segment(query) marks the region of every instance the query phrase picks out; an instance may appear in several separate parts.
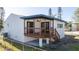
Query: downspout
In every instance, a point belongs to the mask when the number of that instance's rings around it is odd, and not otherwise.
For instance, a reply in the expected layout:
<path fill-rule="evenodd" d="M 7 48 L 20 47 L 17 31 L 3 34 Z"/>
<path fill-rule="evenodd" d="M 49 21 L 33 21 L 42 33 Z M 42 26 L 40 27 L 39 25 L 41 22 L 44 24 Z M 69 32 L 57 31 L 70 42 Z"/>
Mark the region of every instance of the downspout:
<path fill-rule="evenodd" d="M 24 37 L 26 33 L 25 32 L 25 18 L 24 21 Z"/>
<path fill-rule="evenodd" d="M 25 37 L 26 33 L 25 32 L 25 28 L 26 30 L 25 25 L 25 18 L 24 20 L 24 41 L 22 45 L 23 45 L 22 48 L 23 51 L 25 51 L 25 45 L 24 47 Z"/>

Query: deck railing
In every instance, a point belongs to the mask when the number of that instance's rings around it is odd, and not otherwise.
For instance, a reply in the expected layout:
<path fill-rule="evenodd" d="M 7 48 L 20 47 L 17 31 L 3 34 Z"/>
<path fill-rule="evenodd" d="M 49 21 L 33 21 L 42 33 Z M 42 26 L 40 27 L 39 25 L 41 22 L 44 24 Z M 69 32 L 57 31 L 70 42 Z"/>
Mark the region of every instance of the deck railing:
<path fill-rule="evenodd" d="M 25 34 L 24 32 L 25 36 L 26 36 L 38 38 L 52 38 L 50 37 L 54 38 L 55 36 L 55 39 L 60 39 L 60 36 L 56 29 L 51 28 L 53 29 L 49 28 L 51 29 L 38 28 L 25 28 Z"/>

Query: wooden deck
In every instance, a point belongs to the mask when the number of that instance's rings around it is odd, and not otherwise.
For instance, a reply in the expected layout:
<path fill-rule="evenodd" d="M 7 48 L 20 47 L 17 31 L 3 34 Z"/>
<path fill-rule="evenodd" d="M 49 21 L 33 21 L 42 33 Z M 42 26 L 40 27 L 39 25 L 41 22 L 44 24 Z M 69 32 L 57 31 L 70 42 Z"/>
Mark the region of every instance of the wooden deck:
<path fill-rule="evenodd" d="M 52 29 L 48 30 L 46 31 L 48 32 L 40 32 L 42 31 L 35 33 L 37 32 L 29 33 L 25 33 L 24 32 L 25 36 L 37 38 L 52 38 L 56 40 L 59 40 L 60 39 L 60 35 L 59 34 L 56 30 L 55 28 L 54 30 Z M 45 31 L 45 30 L 44 29 L 44 31 Z"/>
<path fill-rule="evenodd" d="M 50 38 L 50 34 L 48 33 L 44 34 L 43 32 L 41 35 L 37 33 L 32 33 L 26 34 L 25 32 L 25 35 L 29 37 L 40 38 Z"/>

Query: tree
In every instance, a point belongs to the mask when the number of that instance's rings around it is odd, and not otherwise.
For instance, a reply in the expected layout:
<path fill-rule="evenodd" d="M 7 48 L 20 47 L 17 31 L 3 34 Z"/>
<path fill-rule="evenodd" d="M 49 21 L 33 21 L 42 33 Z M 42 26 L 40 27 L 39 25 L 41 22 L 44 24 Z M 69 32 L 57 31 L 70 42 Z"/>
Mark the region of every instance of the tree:
<path fill-rule="evenodd" d="M 74 17 L 73 17 L 76 22 L 78 21 L 79 23 L 79 8 L 77 8 L 74 14 Z"/>
<path fill-rule="evenodd" d="M 65 28 L 69 31 L 72 31 L 72 22 L 70 20 L 69 22 L 65 24 Z"/>
<path fill-rule="evenodd" d="M 70 21 L 68 25 L 69 26 L 69 30 L 72 31 L 72 22 Z"/>
<path fill-rule="evenodd" d="M 4 8 L 2 7 L 0 7 L 0 32 L 2 30 L 3 26 L 4 14 Z"/>

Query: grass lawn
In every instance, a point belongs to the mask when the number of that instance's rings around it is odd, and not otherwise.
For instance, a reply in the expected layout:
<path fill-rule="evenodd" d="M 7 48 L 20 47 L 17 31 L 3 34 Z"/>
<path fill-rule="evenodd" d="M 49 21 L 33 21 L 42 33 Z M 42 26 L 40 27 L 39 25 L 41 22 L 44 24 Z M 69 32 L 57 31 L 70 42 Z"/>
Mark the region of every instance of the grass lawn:
<path fill-rule="evenodd" d="M 79 44 L 72 44 L 71 46 L 70 44 L 70 49 L 75 51 L 79 51 Z M 74 38 L 74 40 L 79 40 L 79 35 L 75 35 Z"/>
<path fill-rule="evenodd" d="M 8 49 L 10 49 L 12 51 L 22 51 L 24 46 L 24 51 L 39 51 L 39 50 L 26 46 L 21 45 L 23 44 L 17 44 L 19 43 L 12 42 L 6 38 L 3 40 L 2 36 L 0 36 L 0 45 L 7 48 Z M 0 48 L 0 52 L 2 48 L 3 51 L 4 50 L 6 49 L 1 47 Z"/>
<path fill-rule="evenodd" d="M 11 45 L 9 42 L 5 41 L 4 41 L 2 36 L 0 36 L 0 44 L 6 51 L 8 49 L 14 51 L 19 51 L 21 49 L 16 48 L 16 47 Z"/>
<path fill-rule="evenodd" d="M 0 51 L 4 51 L 5 50 L 4 47 L 0 46 Z"/>
<path fill-rule="evenodd" d="M 79 45 L 71 45 L 70 44 L 69 49 L 75 51 L 79 51 Z"/>

